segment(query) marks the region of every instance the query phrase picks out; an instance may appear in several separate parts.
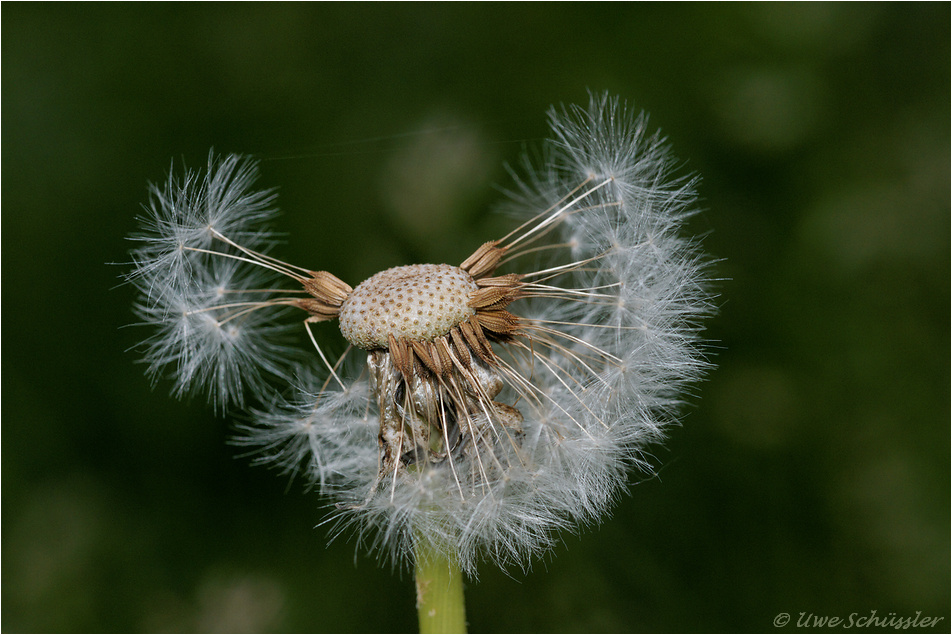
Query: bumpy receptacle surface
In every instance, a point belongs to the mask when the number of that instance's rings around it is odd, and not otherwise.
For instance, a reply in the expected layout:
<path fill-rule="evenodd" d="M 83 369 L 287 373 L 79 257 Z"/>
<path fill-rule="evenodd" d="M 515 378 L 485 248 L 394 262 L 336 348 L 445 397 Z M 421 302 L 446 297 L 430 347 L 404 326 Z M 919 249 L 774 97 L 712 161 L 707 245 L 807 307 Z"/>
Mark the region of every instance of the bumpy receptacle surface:
<path fill-rule="evenodd" d="M 451 329 L 474 315 L 476 310 L 468 306 L 470 294 L 479 289 L 472 277 L 460 268 L 448 265 L 423 264 L 395 267 L 376 274 L 358 285 L 343 304 L 339 315 L 340 329 L 345 338 L 354 345 L 365 350 L 387 347 L 389 334 L 399 340 L 418 340 L 429 341 L 447 334 Z"/>

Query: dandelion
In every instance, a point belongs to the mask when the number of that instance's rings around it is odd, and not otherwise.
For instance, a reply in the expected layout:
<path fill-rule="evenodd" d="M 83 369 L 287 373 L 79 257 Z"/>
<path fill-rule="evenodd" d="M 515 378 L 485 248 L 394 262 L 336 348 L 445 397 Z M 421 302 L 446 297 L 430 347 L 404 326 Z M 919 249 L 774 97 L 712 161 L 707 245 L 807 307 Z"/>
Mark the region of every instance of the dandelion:
<path fill-rule="evenodd" d="M 484 243 L 458 264 L 419 264 L 389 268 L 353 287 L 328 272 L 290 265 L 270 255 L 272 193 L 253 191 L 254 163 L 237 157 L 209 158 L 208 170 L 153 189 L 130 278 L 141 292 L 136 312 L 158 330 L 145 344 L 144 358 L 153 377 L 171 367 L 177 393 L 204 389 L 220 407 L 256 402 L 239 442 L 259 449 L 258 460 L 306 477 L 337 503 L 328 520 L 335 534 L 354 531 L 360 543 L 398 562 L 416 562 L 419 579 L 441 568 L 473 574 L 479 559 L 524 566 L 551 546 L 559 533 L 598 521 L 623 490 L 631 469 L 650 469 L 643 452 L 675 421 L 683 390 L 706 369 L 698 340 L 699 318 L 711 311 L 702 258 L 695 242 L 679 234 L 695 203 L 695 180 L 673 176 L 666 142 L 615 99 L 595 95 L 587 108 L 552 109 L 549 116 L 552 133 L 539 166 L 526 159 L 512 193 L 510 208 L 524 220 L 507 235 Z M 316 355 L 302 362 L 282 337 L 295 310 Z M 313 331 L 335 321 L 348 347 L 337 360 L 324 354 Z"/>

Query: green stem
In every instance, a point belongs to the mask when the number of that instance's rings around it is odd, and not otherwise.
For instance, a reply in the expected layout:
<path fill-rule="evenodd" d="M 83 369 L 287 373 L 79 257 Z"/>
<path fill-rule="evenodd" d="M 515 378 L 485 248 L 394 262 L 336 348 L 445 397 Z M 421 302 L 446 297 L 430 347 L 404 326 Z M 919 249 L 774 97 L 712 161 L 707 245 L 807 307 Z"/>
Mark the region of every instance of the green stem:
<path fill-rule="evenodd" d="M 420 633 L 466 633 L 466 625 L 462 573 L 456 561 L 446 556 L 439 548 L 420 540 L 415 548 L 415 569 L 418 613 L 419 617 Z"/>

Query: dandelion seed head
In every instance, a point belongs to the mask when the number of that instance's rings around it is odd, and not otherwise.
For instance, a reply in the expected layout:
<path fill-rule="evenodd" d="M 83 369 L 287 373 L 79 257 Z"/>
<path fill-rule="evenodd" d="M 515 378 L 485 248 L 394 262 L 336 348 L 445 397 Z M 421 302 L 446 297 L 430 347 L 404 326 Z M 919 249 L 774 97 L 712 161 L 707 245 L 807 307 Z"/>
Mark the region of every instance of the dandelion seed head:
<path fill-rule="evenodd" d="M 407 265 L 380 272 L 353 288 L 332 274 L 285 263 L 268 254 L 275 243 L 267 225 L 273 214 L 273 192 L 252 190 L 255 165 L 238 157 L 210 158 L 207 172 L 170 176 L 164 188 L 153 187 L 129 278 L 141 292 L 135 311 L 155 332 L 142 344 L 150 375 L 172 374 L 176 395 L 203 389 L 216 405 L 255 403 L 236 443 L 258 449 L 257 460 L 303 478 L 336 502 L 327 522 L 334 536 L 343 534 L 397 562 L 406 562 L 421 541 L 444 552 L 472 574 L 481 559 L 524 566 L 555 543 L 559 533 L 597 522 L 622 493 L 631 470 L 651 470 L 647 451 L 677 419 L 683 391 L 707 369 L 699 337 L 700 319 L 713 309 L 705 280 L 705 261 L 695 241 L 681 235 L 683 223 L 694 211 L 696 178 L 672 176 L 670 152 L 662 136 L 647 133 L 647 120 L 606 95 L 595 95 L 586 108 L 555 108 L 549 113 L 552 135 L 539 165 L 524 160 L 510 202 L 521 224 L 505 236 L 485 242 L 458 264 Z M 302 361 L 281 337 L 295 313 L 315 354 Z M 328 356 L 321 344 L 336 334 L 319 323 L 337 321 L 344 353 Z"/>

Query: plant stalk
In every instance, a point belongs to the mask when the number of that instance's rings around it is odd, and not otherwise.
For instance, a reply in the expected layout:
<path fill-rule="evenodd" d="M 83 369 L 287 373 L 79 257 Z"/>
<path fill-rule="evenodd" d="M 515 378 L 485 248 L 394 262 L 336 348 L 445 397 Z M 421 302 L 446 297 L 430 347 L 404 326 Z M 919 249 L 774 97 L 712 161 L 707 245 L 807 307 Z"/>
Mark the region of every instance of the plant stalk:
<path fill-rule="evenodd" d="M 466 623 L 462 573 L 455 559 L 445 556 L 445 552 L 425 541 L 419 541 L 415 548 L 415 570 L 418 614 L 419 618 L 420 633 L 466 633 Z"/>

